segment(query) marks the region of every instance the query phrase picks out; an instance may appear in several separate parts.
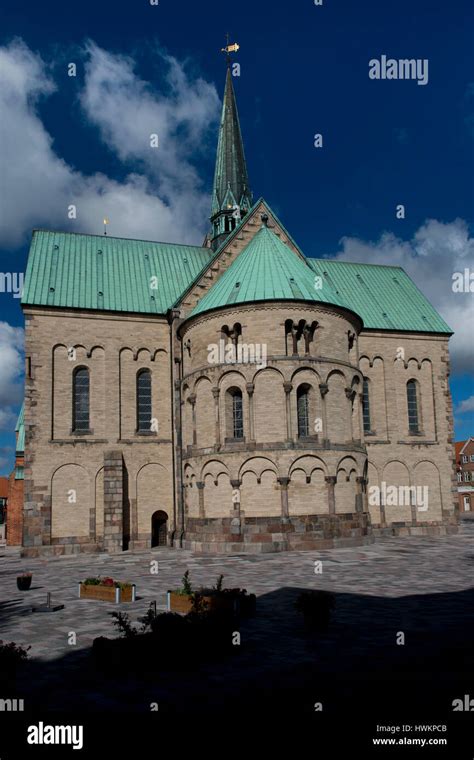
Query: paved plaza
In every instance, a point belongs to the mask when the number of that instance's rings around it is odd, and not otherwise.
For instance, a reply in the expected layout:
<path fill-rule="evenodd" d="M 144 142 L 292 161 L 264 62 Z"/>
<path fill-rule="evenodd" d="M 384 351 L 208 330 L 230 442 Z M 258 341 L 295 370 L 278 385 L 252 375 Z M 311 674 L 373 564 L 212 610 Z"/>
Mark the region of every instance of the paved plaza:
<path fill-rule="evenodd" d="M 166 709 L 180 711 L 188 704 L 201 705 L 203 696 L 210 703 L 252 694 L 289 694 L 293 688 L 307 705 L 326 693 L 328 701 L 335 681 L 344 689 L 354 690 L 360 682 L 376 684 L 387 677 L 418 682 L 433 679 L 446 686 L 448 695 L 472 671 L 474 618 L 472 573 L 474 565 L 474 523 L 465 523 L 457 536 L 386 538 L 362 548 L 224 557 L 197 556 L 188 551 L 163 548 L 140 554 L 70 556 L 46 560 L 25 560 L 9 549 L 0 550 L 0 639 L 31 647 L 30 659 L 19 685 L 32 700 L 54 711 L 80 702 L 82 708 L 93 710 L 144 710 L 155 700 Z M 91 674 L 89 649 L 95 636 L 115 636 L 111 617 L 116 605 L 78 598 L 78 581 L 94 574 L 136 583 L 138 600 L 133 604 L 119 605 L 135 619 L 143 615 L 153 600 L 162 611 L 166 606 L 166 591 L 180 586 L 185 569 L 189 569 L 194 587 L 213 585 L 220 573 L 224 573 L 224 586 L 239 586 L 257 594 L 257 616 L 241 622 L 241 652 L 229 661 L 201 664 L 193 671 L 148 680 L 118 677 L 105 683 Z M 301 589 L 331 589 L 336 595 L 336 608 L 329 632 L 315 641 L 305 634 L 299 614 L 294 609 L 294 602 Z M 31 613 L 31 607 L 45 602 L 47 592 L 51 592 L 53 604 L 64 604 L 64 610 L 49 614 Z M 15 577 L 26 569 L 34 573 L 30 592 L 18 592 Z M 405 633 L 405 646 L 395 644 L 398 632 Z M 68 644 L 70 632 L 76 633 L 77 644 Z M 322 573 L 315 572 L 317 562 L 322 562 Z M 166 658 L 166 652 L 156 652 L 157 658 Z M 158 560 L 158 574 L 150 571 Z"/>

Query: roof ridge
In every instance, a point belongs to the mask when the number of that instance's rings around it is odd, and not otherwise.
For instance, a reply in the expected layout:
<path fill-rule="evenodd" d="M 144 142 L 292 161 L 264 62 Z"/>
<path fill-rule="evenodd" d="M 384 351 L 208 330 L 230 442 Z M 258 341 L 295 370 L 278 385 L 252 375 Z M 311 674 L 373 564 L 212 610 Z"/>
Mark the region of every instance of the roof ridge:
<path fill-rule="evenodd" d="M 110 240 L 120 240 L 130 242 L 150 243 L 157 245 L 167 245 L 175 247 L 182 247 L 196 249 L 205 251 L 210 249 L 205 246 L 180 243 L 177 243 L 137 238 L 132 238 L 101 234 L 97 233 L 88 233 L 75 231 L 53 230 L 42 228 L 34 228 L 32 231 L 32 235 L 38 232 L 52 234 L 58 234 L 72 236 L 97 237 L 101 239 Z"/>

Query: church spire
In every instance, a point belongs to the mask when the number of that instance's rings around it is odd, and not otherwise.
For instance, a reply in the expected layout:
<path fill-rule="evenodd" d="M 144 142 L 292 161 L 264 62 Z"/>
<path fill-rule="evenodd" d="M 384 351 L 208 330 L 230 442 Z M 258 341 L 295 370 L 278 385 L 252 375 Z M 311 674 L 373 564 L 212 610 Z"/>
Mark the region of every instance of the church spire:
<path fill-rule="evenodd" d="M 227 236 L 239 222 L 241 217 L 247 213 L 252 204 L 252 196 L 250 191 L 241 133 L 234 90 L 232 82 L 230 52 L 239 49 L 237 45 L 228 45 L 224 50 L 227 54 L 227 70 L 223 104 L 218 141 L 212 198 L 211 218 L 212 230 L 210 237 L 212 249 L 216 250 Z"/>

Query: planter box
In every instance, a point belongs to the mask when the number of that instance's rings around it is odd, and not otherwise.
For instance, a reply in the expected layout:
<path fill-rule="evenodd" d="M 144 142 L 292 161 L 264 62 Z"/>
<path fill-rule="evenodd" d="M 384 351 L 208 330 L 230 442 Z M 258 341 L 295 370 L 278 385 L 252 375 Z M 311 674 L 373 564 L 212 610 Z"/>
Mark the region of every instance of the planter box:
<path fill-rule="evenodd" d="M 136 598 L 136 588 L 135 584 L 122 590 L 113 586 L 93 585 L 79 583 L 79 598 L 94 599 L 118 604 L 122 602 L 134 602 Z"/>
<path fill-rule="evenodd" d="M 168 611 L 184 614 L 191 612 L 193 603 L 193 596 L 189 595 L 179 594 L 172 591 L 167 591 L 167 607 Z M 225 597 L 214 595 L 203 595 L 201 598 L 209 610 L 214 611 L 227 611 L 234 612 L 236 607 L 235 599 L 231 597 Z"/>
<path fill-rule="evenodd" d="M 192 608 L 192 595 L 186 595 L 177 593 L 172 591 L 167 591 L 167 607 L 168 611 L 177 612 L 184 614 L 186 614 L 190 612 Z"/>

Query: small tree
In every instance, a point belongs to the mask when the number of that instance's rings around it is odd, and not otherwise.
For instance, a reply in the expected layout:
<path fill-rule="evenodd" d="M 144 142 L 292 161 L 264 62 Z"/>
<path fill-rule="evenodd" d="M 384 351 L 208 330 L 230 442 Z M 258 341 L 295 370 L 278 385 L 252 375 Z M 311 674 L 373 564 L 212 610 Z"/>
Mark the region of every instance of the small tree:
<path fill-rule="evenodd" d="M 190 576 L 190 572 L 191 571 L 187 570 L 184 575 L 182 579 L 182 589 L 184 594 L 190 595 L 193 593 L 192 586 L 189 576 Z"/>

